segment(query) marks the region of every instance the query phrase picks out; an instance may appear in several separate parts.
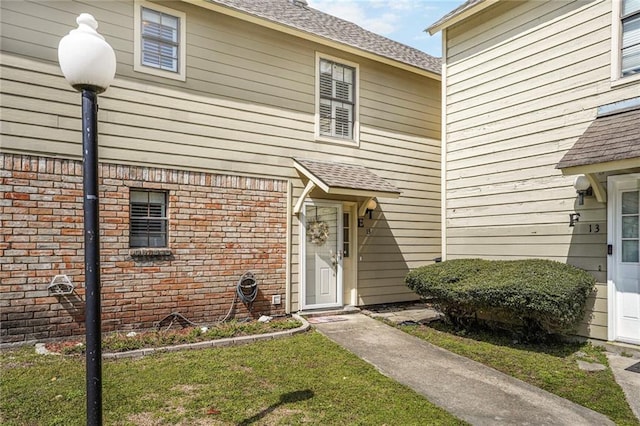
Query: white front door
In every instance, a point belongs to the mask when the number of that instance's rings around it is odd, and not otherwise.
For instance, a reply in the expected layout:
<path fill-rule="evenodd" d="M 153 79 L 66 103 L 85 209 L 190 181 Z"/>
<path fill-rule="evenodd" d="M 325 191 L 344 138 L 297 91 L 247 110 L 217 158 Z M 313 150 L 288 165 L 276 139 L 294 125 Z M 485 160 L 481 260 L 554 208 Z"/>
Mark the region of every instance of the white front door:
<path fill-rule="evenodd" d="M 612 243 L 609 288 L 609 339 L 636 344 L 640 344 L 640 184 L 640 174 L 609 177 L 609 242 Z"/>
<path fill-rule="evenodd" d="M 342 264 L 343 226 L 342 205 L 335 203 L 314 202 L 306 204 L 302 215 L 301 244 L 301 265 L 302 279 L 301 292 L 302 308 L 310 309 L 342 306 Z"/>

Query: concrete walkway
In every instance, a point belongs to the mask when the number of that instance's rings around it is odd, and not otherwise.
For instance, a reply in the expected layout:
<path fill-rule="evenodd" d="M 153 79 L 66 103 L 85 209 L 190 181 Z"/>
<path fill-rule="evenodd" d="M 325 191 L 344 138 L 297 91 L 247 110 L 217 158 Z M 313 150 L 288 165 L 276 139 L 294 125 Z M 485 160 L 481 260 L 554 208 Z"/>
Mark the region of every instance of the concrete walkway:
<path fill-rule="evenodd" d="M 629 357 L 607 352 L 607 356 L 610 367 L 614 374 L 616 381 L 624 391 L 627 400 L 636 417 L 640 420 L 640 359 L 637 357 Z"/>
<path fill-rule="evenodd" d="M 362 314 L 352 314 L 329 317 L 317 317 L 310 320 L 321 333 L 374 366 L 383 374 L 411 388 L 454 415 L 474 425 L 614 425 L 607 417 L 499 372 L 493 369 L 435 346 Z"/>

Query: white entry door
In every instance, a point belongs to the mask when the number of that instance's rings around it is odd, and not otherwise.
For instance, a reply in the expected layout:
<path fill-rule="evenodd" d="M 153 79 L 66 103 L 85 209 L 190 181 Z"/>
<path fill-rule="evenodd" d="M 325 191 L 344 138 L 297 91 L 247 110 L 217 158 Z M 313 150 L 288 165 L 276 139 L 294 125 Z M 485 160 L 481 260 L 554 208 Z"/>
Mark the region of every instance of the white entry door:
<path fill-rule="evenodd" d="M 304 239 L 301 245 L 302 299 L 302 307 L 309 309 L 342 306 L 342 265 L 343 225 L 342 204 L 316 202 L 306 204 L 303 213 L 303 225 L 301 235 Z"/>
<path fill-rule="evenodd" d="M 640 195 L 640 174 L 611 177 L 609 187 L 609 208 L 610 230 L 614 234 L 608 238 L 613 244 L 608 296 L 610 300 L 609 305 L 610 312 L 609 319 L 609 339 L 636 344 L 640 344 Z"/>

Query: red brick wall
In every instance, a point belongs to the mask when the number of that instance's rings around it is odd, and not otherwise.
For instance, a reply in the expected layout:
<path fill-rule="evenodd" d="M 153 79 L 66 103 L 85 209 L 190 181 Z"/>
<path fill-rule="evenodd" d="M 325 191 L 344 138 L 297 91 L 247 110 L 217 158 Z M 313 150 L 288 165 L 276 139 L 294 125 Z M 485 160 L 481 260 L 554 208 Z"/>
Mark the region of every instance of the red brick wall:
<path fill-rule="evenodd" d="M 235 318 L 284 313 L 286 244 L 286 181 L 108 164 L 100 164 L 100 207 L 102 314 L 104 331 L 149 328 L 172 312 L 178 312 L 196 323 L 212 323 L 223 318 L 230 308 L 238 281 L 244 272 L 252 271 L 257 279 L 259 292 L 251 313 L 240 301 L 236 303 Z M 84 334 L 84 274 L 82 180 L 82 165 L 79 161 L 5 154 L 0 155 L 0 342 L 7 343 Z M 129 188 L 157 189 L 168 192 L 169 239 L 170 257 L 132 257 L 133 249 L 129 248 Z M 51 296 L 46 288 L 56 274 L 67 274 L 76 288 L 70 296 Z M 282 305 L 271 305 L 271 295 L 282 295 Z"/>

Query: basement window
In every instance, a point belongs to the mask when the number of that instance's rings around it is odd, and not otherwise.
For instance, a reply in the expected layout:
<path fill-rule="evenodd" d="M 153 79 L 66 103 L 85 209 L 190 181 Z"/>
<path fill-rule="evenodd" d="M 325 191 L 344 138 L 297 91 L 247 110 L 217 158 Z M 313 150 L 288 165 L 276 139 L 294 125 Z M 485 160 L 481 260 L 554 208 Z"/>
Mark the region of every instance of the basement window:
<path fill-rule="evenodd" d="M 168 226 L 167 207 L 167 194 L 164 192 L 132 189 L 130 192 L 130 248 L 137 248 L 143 247 L 154 248 L 158 248 L 167 247 L 167 230 Z"/>

